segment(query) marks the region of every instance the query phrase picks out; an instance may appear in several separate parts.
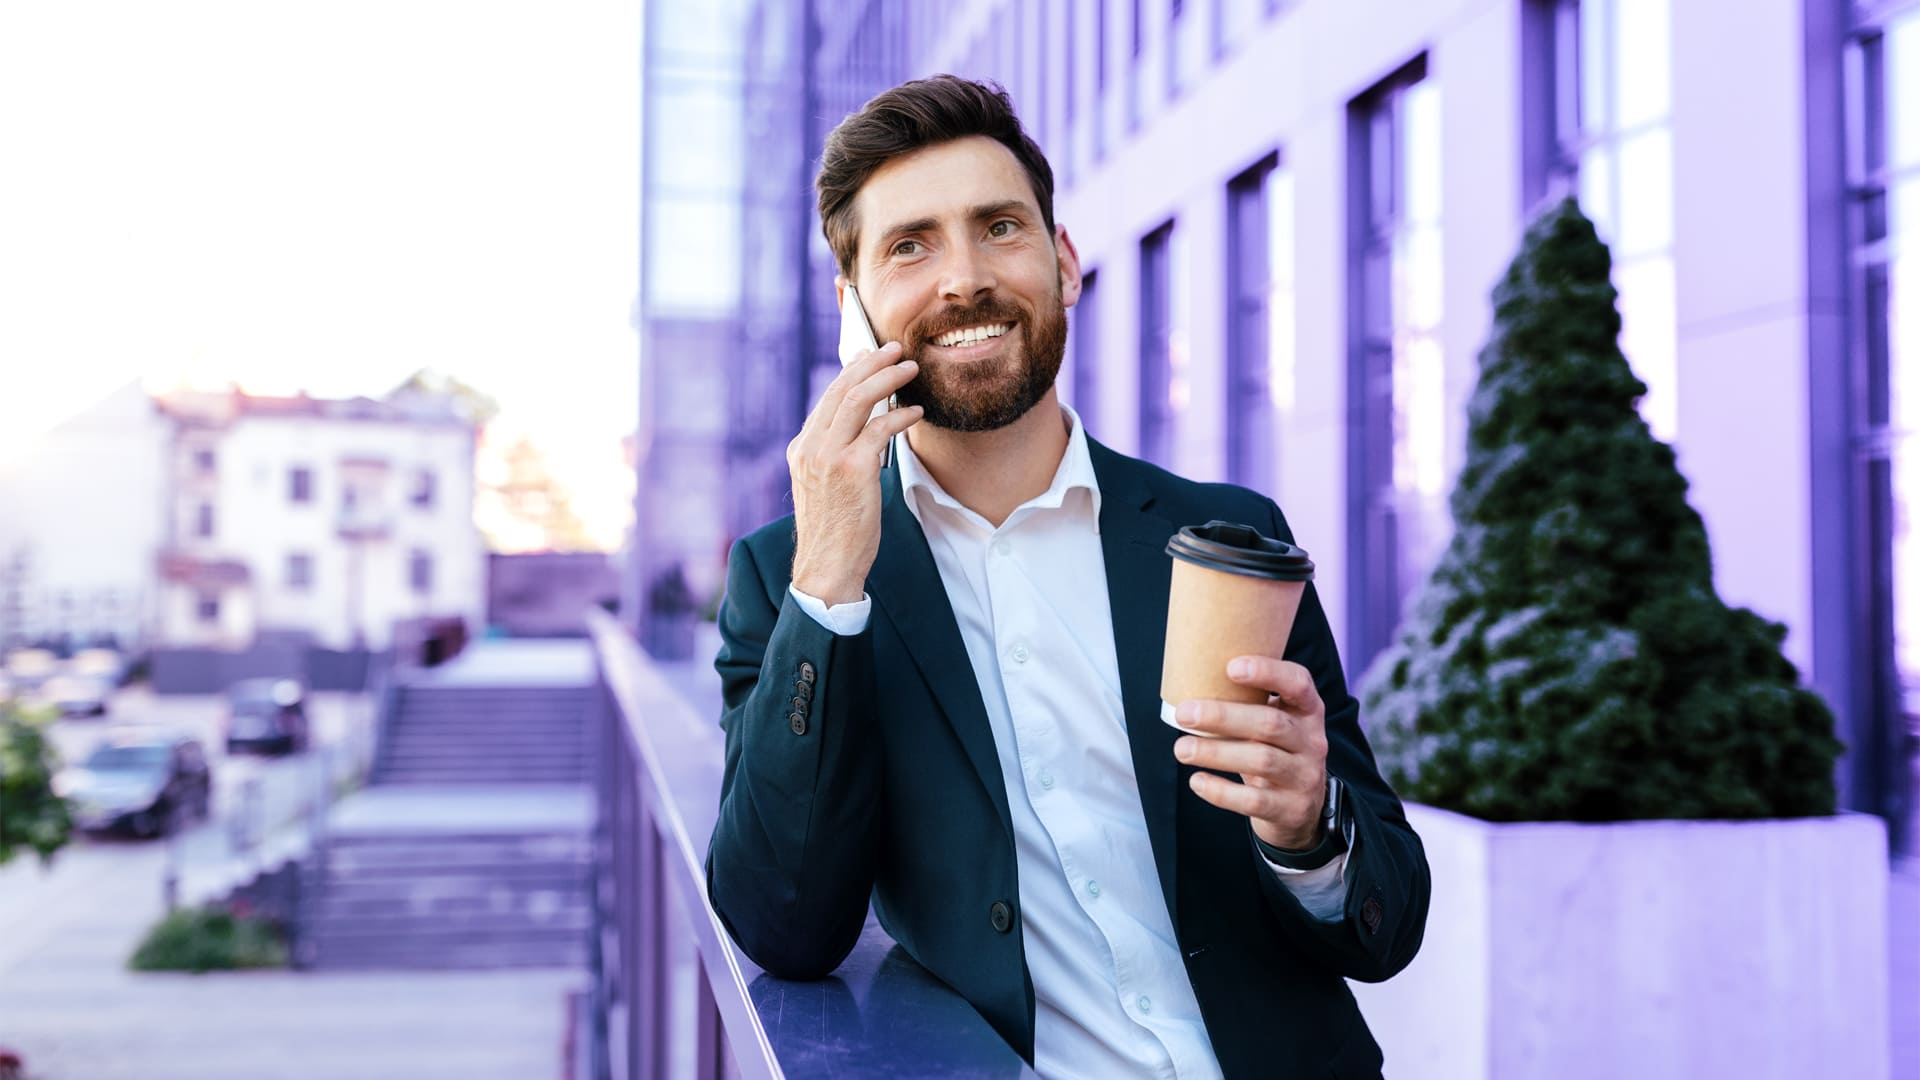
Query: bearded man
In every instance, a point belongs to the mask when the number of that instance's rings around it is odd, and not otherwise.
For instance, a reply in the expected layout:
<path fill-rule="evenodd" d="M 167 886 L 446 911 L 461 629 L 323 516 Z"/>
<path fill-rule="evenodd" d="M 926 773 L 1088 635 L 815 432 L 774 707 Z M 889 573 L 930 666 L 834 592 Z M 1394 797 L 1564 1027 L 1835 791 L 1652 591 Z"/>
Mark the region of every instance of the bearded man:
<path fill-rule="evenodd" d="M 1072 240 L 1054 219 L 1052 170 L 1000 89 L 944 75 L 883 92 L 828 137 L 816 183 L 823 230 L 840 266 L 837 287 L 856 286 L 882 347 L 856 358 L 827 389 L 788 448 L 795 512 L 735 544 L 720 619 L 727 755 L 722 804 L 708 855 L 709 896 L 737 944 L 771 975 L 806 979 L 833 972 L 858 940 L 869 909 L 911 956 L 967 999 L 1042 1076 L 1347 1077 L 1378 1075 L 1382 1057 L 1343 980 L 1383 981 L 1410 962 L 1422 939 L 1430 885 L 1424 850 L 1368 750 L 1320 602 L 1309 584 L 1284 656 L 1241 656 L 1227 670 L 1234 682 L 1268 691 L 1267 704 L 1182 701 L 1177 717 L 1200 738 L 1163 723 L 1158 694 L 1172 565 L 1165 547 L 1178 528 L 1224 518 L 1291 542 L 1292 534 L 1274 502 L 1242 487 L 1190 482 L 1096 443 L 1054 391 L 1082 272 Z"/>

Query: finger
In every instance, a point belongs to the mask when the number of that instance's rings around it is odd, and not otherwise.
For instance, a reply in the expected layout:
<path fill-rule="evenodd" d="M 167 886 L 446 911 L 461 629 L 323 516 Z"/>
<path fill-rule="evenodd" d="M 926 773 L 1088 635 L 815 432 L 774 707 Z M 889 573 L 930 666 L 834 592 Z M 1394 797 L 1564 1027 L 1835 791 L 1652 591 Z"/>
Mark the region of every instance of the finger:
<path fill-rule="evenodd" d="M 1182 762 L 1197 767 L 1259 779 L 1266 784 L 1283 787 L 1308 787 L 1320 768 L 1309 755 L 1292 753 L 1265 743 L 1239 740 L 1184 736 L 1175 742 L 1175 757 Z"/>
<path fill-rule="evenodd" d="M 869 421 L 857 441 L 877 456 L 887 440 L 911 427 L 921 419 L 924 409 L 918 405 L 893 408 L 881 416 Z"/>
<path fill-rule="evenodd" d="M 872 374 L 843 396 L 831 426 L 832 440 L 835 446 L 853 443 L 871 418 L 874 408 L 917 376 L 919 368 L 913 360 L 901 360 Z"/>
<path fill-rule="evenodd" d="M 1229 702 L 1207 699 L 1195 699 L 1180 703 L 1176 710 L 1176 721 L 1184 728 L 1210 736 L 1257 742 L 1295 753 L 1311 753 L 1314 749 L 1316 727 L 1308 717 L 1298 716 L 1276 706 Z"/>
<path fill-rule="evenodd" d="M 851 390 L 876 372 L 899 359 L 903 347 L 897 342 L 890 342 L 874 350 L 862 351 L 832 380 L 803 424 L 802 432 L 829 426 L 838 413 L 842 401 Z"/>
<path fill-rule="evenodd" d="M 1189 786 L 1203 800 L 1215 806 L 1247 817 L 1275 821 L 1285 821 L 1297 816 L 1304 816 L 1305 810 L 1298 795 L 1248 785 L 1206 772 L 1196 772 L 1190 777 Z"/>
<path fill-rule="evenodd" d="M 1236 683 L 1266 690 L 1279 698 L 1285 707 L 1304 712 L 1319 704 L 1320 698 L 1310 672 L 1302 665 L 1281 659 L 1261 656 L 1240 656 L 1229 662 L 1227 675 Z"/>

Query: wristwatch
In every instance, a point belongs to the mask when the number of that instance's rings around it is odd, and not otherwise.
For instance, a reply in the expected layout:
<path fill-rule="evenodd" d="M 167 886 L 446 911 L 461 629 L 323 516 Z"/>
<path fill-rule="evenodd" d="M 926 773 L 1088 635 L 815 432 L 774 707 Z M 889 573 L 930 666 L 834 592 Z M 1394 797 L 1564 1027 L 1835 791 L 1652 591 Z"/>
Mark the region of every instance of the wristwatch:
<path fill-rule="evenodd" d="M 1262 855 L 1272 862 L 1289 869 L 1305 871 L 1320 868 L 1348 849 L 1344 802 L 1344 785 L 1335 777 L 1328 773 L 1321 817 L 1320 839 L 1313 848 L 1303 851 L 1290 851 L 1267 843 L 1256 834 L 1252 836 Z"/>

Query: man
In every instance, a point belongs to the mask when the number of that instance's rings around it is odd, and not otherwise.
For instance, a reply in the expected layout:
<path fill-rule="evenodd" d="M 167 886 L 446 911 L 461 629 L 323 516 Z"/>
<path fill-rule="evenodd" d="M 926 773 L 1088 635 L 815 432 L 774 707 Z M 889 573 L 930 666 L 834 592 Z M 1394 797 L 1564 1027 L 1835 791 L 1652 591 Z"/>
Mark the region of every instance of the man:
<path fill-rule="evenodd" d="M 827 141 L 817 182 L 821 219 L 845 284 L 857 287 L 882 347 L 844 368 L 787 449 L 796 512 L 735 544 L 721 619 L 727 757 L 722 803 L 709 854 L 709 896 L 742 950 L 773 975 L 808 979 L 832 972 L 860 935 L 870 899 L 884 927 L 912 956 L 965 997 L 1043 1076 L 1375 1076 L 1382 1059 L 1342 979 L 1384 980 L 1409 963 L 1422 937 L 1430 882 L 1422 848 L 1367 749 L 1318 597 L 1308 587 L 1285 658 L 1244 657 L 1229 666 L 1233 680 L 1269 691 L 1268 705 L 1180 702 L 1181 722 L 1212 737 L 1184 736 L 1161 720 L 1158 692 L 1172 562 L 1164 547 L 1178 527 L 1223 518 L 1291 538 L 1277 506 L 1246 489 L 1189 482 L 1094 443 L 1053 389 L 1081 276 L 1074 244 L 1052 217 L 1052 171 L 1001 91 L 947 76 L 890 89 L 840 125 Z M 871 418 L 874 406 L 897 394 L 898 408 Z"/>

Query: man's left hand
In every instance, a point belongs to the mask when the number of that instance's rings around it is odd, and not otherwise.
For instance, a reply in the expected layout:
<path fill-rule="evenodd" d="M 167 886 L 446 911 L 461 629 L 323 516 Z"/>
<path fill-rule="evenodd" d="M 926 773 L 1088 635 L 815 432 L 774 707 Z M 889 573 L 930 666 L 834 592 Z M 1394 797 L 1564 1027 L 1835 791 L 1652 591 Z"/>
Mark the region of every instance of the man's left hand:
<path fill-rule="evenodd" d="M 1325 707 L 1306 667 L 1276 658 L 1247 656 L 1231 660 L 1227 673 L 1234 682 L 1269 691 L 1267 705 L 1206 700 L 1179 702 L 1177 716 L 1180 725 L 1213 737 L 1182 736 L 1175 742 L 1175 756 L 1184 764 L 1240 775 L 1241 783 L 1203 771 L 1191 776 L 1191 787 L 1204 801 L 1249 818 L 1256 836 L 1272 846 L 1291 851 L 1306 851 L 1318 844 L 1326 782 Z"/>

